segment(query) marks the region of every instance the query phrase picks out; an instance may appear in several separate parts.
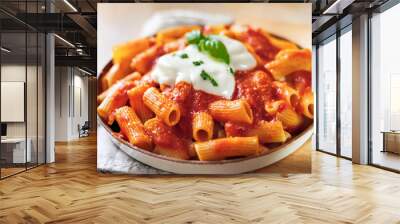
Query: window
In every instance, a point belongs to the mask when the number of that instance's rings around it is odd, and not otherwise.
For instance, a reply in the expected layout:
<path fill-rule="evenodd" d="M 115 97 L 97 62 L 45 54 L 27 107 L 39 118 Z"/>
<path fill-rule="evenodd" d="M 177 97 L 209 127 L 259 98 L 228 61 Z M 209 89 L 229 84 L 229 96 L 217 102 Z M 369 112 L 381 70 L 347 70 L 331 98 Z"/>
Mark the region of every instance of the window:
<path fill-rule="evenodd" d="M 0 103 L 2 137 L 0 147 L 0 178 L 4 178 L 37 166 L 45 162 L 45 60 L 46 56 L 45 51 L 45 35 L 7 14 L 0 12 L 0 16 L 9 22 L 0 24 L 0 45 L 1 49 L 0 66 L 0 88 L 1 92 Z M 21 15 L 25 13 L 33 13 L 40 12 L 43 1 L 25 2 L 20 1 L 18 5 Z M 1 2 L 0 6 L 11 4 L 13 2 Z"/>
<path fill-rule="evenodd" d="M 398 21 L 400 21 L 400 6 L 399 4 L 381 13 L 373 15 L 371 19 L 371 77 L 370 118 L 371 122 L 370 129 L 370 133 L 372 144 L 370 154 L 370 159 L 373 164 L 397 170 L 400 170 L 400 133 L 400 105 L 399 101 L 400 91 L 400 65 L 398 57 L 398 52 L 400 52 L 400 45 L 397 43 L 400 38 L 400 33 L 393 27 L 398 27 Z"/>
<path fill-rule="evenodd" d="M 336 127 L 336 79 L 336 36 L 333 36 L 319 46 L 317 55 L 318 59 L 318 133 L 318 144 L 317 146 L 319 150 L 325 151 L 331 153 L 336 153 L 337 144 L 336 137 L 337 130 Z"/>
<path fill-rule="evenodd" d="M 340 82 L 340 155 L 348 158 L 352 158 L 352 33 L 351 26 L 350 26 L 343 30 L 339 40 L 340 42 Z"/>

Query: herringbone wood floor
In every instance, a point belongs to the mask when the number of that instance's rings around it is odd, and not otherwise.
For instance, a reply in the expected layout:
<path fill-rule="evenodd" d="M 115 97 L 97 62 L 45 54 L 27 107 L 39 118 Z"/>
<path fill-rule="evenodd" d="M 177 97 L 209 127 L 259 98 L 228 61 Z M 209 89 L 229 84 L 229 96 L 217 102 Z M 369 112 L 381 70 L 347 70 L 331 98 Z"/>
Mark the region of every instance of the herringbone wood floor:
<path fill-rule="evenodd" d="M 81 141 L 57 145 L 57 163 L 40 167 L 7 179 L 0 181 L 0 223 L 178 223 L 374 223 L 400 223 L 400 175 L 375 168 L 366 166 L 353 165 L 348 161 L 318 152 L 312 152 L 313 162 L 313 174 L 271 175 L 249 175 L 229 177 L 142 177 L 100 174 L 96 172 L 96 138 L 87 138 Z"/>

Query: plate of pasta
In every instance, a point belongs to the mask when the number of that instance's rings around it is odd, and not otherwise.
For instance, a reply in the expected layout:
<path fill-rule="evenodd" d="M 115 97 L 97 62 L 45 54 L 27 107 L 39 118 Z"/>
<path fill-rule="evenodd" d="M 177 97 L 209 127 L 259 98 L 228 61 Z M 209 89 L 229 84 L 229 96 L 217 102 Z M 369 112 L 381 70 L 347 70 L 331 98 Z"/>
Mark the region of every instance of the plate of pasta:
<path fill-rule="evenodd" d="M 161 170 L 182 174 L 234 174 L 252 171 L 272 164 L 286 157 L 295 151 L 311 137 L 312 133 L 314 101 L 311 86 L 311 51 L 283 38 L 272 34 L 263 29 L 241 24 L 203 26 L 191 25 L 172 27 L 159 31 L 155 35 L 132 40 L 114 47 L 111 61 L 98 76 L 97 112 L 100 125 L 104 127 L 117 147 L 136 160 Z"/>

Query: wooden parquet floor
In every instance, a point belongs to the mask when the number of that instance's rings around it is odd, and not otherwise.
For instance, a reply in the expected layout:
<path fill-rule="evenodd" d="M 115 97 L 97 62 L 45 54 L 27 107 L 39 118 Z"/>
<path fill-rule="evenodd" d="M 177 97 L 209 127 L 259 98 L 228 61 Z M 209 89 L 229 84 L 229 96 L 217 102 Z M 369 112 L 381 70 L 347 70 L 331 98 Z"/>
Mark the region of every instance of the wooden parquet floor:
<path fill-rule="evenodd" d="M 363 223 L 400 223 L 400 175 L 368 166 L 353 165 L 351 162 L 318 152 L 312 152 L 313 165 L 311 174 L 292 174 L 288 175 L 270 174 L 258 174 L 224 177 L 197 176 L 175 177 L 146 177 L 100 174 L 96 172 L 96 139 L 93 137 L 67 144 L 57 144 L 56 163 L 40 167 L 4 180 L 0 181 L 0 223 L 180 223 Z"/>

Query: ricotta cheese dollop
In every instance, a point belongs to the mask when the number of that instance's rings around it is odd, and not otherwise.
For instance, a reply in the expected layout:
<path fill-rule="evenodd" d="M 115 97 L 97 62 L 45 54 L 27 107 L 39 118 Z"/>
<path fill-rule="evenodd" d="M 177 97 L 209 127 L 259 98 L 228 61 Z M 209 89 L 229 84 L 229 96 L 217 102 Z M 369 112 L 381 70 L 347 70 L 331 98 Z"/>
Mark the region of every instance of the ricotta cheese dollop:
<path fill-rule="evenodd" d="M 243 71 L 253 69 L 256 65 L 256 59 L 248 52 L 246 48 L 241 42 L 222 35 L 213 35 L 212 37 L 222 42 L 225 46 L 228 52 L 230 59 L 230 63 L 228 64 L 214 58 L 205 53 L 200 51 L 196 45 L 191 44 L 181 50 L 161 56 L 157 60 L 151 73 L 151 78 L 160 84 L 164 84 L 172 86 L 177 83 L 183 81 L 191 84 L 194 89 L 203 91 L 207 93 L 223 97 L 227 99 L 231 99 L 235 88 L 235 82 L 234 71 Z"/>

